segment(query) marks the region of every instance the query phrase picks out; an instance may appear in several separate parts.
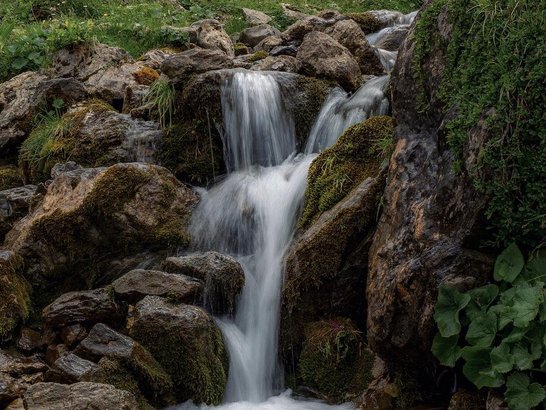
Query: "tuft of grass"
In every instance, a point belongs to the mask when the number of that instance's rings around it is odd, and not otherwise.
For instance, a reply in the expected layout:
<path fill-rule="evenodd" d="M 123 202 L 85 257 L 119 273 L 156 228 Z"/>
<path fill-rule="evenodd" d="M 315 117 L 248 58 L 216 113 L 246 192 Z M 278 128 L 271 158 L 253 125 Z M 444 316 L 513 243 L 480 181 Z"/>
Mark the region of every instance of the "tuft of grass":
<path fill-rule="evenodd" d="M 158 120 L 162 128 L 166 129 L 171 127 L 175 105 L 175 98 L 176 92 L 174 86 L 163 79 L 159 78 L 151 85 L 147 98 L 147 102 L 152 104 L 153 108 L 157 111 Z"/>

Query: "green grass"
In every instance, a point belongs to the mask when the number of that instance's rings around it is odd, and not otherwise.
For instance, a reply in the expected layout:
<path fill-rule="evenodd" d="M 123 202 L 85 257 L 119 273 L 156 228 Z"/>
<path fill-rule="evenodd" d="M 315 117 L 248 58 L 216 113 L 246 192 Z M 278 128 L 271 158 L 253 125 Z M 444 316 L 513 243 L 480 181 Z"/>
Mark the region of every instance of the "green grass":
<path fill-rule="evenodd" d="M 272 24 L 283 29 L 293 22 L 284 16 L 278 2 L 269 0 L 260 1 L 254 0 L 205 0 L 201 1 L 181 0 L 20 0 L 0 2 L 0 82 L 26 70 L 34 70 L 48 65 L 53 52 L 70 44 L 88 41 L 95 41 L 124 48 L 136 58 L 151 48 L 178 44 L 186 40 L 177 29 L 188 25 L 197 20 L 208 18 L 216 18 L 222 21 L 230 34 L 240 31 L 247 27 L 241 11 L 243 7 L 258 9 L 270 14 L 273 18 Z M 289 2 L 305 12 L 312 13 L 329 8 L 335 8 L 343 12 L 357 12 L 381 8 L 397 9 L 406 12 L 416 9 L 421 1 L 409 0 L 345 0 L 336 2 L 313 0 L 297 0 Z"/>

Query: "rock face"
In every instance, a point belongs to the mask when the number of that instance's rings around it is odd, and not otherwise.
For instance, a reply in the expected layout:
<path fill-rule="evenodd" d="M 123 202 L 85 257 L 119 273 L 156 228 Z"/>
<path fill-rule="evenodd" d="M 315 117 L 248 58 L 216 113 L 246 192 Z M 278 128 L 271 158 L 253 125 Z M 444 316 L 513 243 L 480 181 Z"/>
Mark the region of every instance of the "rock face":
<path fill-rule="evenodd" d="M 194 192 L 176 180 L 166 169 L 156 166 L 132 163 L 115 165 L 109 168 L 84 169 L 79 168 L 59 174 L 51 183 L 43 200 L 35 211 L 19 222 L 7 236 L 6 246 L 19 252 L 25 260 L 25 275 L 36 289 L 40 289 L 41 303 L 49 303 L 62 284 L 63 290 L 76 290 L 93 286 L 94 282 L 109 279 L 101 277 L 101 264 L 96 260 L 106 261 L 136 253 L 140 251 L 187 245 L 190 239 L 186 229 L 191 210 L 198 200 Z"/>
<path fill-rule="evenodd" d="M 119 390 L 110 385 L 104 384 L 84 382 L 80 382 L 72 385 L 66 385 L 54 383 L 37 383 L 30 387 L 26 392 L 23 400 L 26 408 L 34 410 L 75 410 L 104 409 L 137 410 L 139 407 L 135 398 L 132 394 L 124 390 Z"/>
<path fill-rule="evenodd" d="M 224 30 L 219 21 L 212 19 L 206 19 L 193 23 L 188 30 L 190 42 L 191 42 L 204 49 L 217 50 L 221 51 L 231 57 L 235 57 L 234 47 L 230 37 Z"/>
<path fill-rule="evenodd" d="M 0 243 L 3 242 L 5 234 L 11 230 L 14 224 L 27 214 L 37 189 L 37 186 L 33 185 L 26 185 L 26 186 L 9 189 L 0 192 Z"/>
<path fill-rule="evenodd" d="M 302 68 L 303 72 L 309 75 L 320 77 L 336 81 L 348 90 L 355 90 L 359 85 L 361 77 L 361 72 L 358 64 L 347 48 L 340 44 L 327 34 L 319 32 L 311 32 L 305 36 L 297 54 L 297 58 L 302 64 Z"/>
<path fill-rule="evenodd" d="M 196 74 L 226 68 L 230 68 L 232 64 L 232 59 L 222 51 L 199 48 L 195 48 L 172 56 L 166 59 L 161 65 L 161 71 L 175 82 L 180 82 L 187 78 L 189 74 Z"/>
<path fill-rule="evenodd" d="M 181 274 L 170 274 L 165 272 L 148 270 L 137 269 L 129 272 L 112 283 L 116 296 L 131 303 L 135 303 L 142 299 L 147 295 L 158 296 L 167 296 L 185 303 L 193 303 L 198 301 L 202 290 L 202 284 L 197 280 Z"/>
<path fill-rule="evenodd" d="M 154 296 L 148 296 L 136 305 L 134 315 L 128 322 L 129 334 L 150 351 L 167 372 L 171 375 L 174 385 L 174 391 L 180 403 L 190 399 L 197 403 L 220 404 L 226 384 L 228 371 L 228 358 L 221 333 L 210 315 L 200 308 L 188 305 L 173 305 L 165 299 Z"/>
<path fill-rule="evenodd" d="M 233 312 L 235 308 L 235 302 L 244 285 L 245 281 L 244 271 L 239 263 L 232 257 L 215 252 L 208 252 L 182 257 L 170 257 L 165 260 L 162 267 L 165 271 L 173 273 L 185 275 L 199 279 L 203 283 L 204 293 L 204 304 L 215 313 L 222 313 Z"/>
<path fill-rule="evenodd" d="M 253 47 L 259 44 L 263 40 L 268 37 L 280 35 L 280 31 L 273 27 L 267 24 L 262 24 L 257 26 L 247 28 L 241 32 L 241 42 L 246 45 Z"/>
<path fill-rule="evenodd" d="M 398 364 L 420 361 L 428 354 L 435 329 L 432 317 L 438 286 L 443 283 L 458 278 L 469 278 L 477 285 L 485 279 L 492 266 L 491 261 L 471 248 L 478 229 L 485 198 L 477 192 L 467 171 L 456 174 L 453 169 L 454 155 L 449 151 L 442 127 L 447 111 L 438 101 L 439 86 L 445 69 L 444 55 L 439 49 L 433 49 L 422 65 L 424 72 L 427 107 L 424 111 L 419 107 L 415 97 L 420 92 L 415 81 L 414 64 L 415 43 L 411 32 L 400 51 L 400 56 L 392 75 L 393 115 L 398 125 L 396 129 L 397 144 L 390 163 L 388 184 L 384 195 L 384 208 L 370 253 L 367 295 L 368 301 L 368 340 L 374 350 L 387 359 Z M 469 134 L 467 162 L 476 161 L 476 154 L 484 142 L 484 132 Z M 448 37 L 451 30 L 446 26 L 448 19 L 438 19 L 439 31 Z M 471 169 L 471 163 L 467 163 L 465 169 Z"/>

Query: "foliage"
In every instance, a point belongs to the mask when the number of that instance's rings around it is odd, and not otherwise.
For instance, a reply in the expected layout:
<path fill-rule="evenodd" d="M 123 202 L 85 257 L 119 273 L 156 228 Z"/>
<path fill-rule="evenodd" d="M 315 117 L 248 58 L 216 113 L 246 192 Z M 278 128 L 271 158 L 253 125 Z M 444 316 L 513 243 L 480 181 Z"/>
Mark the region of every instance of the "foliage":
<path fill-rule="evenodd" d="M 175 106 L 175 95 L 176 93 L 173 85 L 162 79 L 157 79 L 151 86 L 147 97 L 147 101 L 152 104 L 155 110 L 157 110 L 158 120 L 160 124 L 163 128 L 171 127 L 172 125 L 173 114 Z"/>
<path fill-rule="evenodd" d="M 421 109 L 427 110 L 426 73 L 421 68 L 425 59 L 433 53 L 441 52 L 446 58 L 445 74 L 438 97 L 444 102 L 445 111 L 455 108 L 457 116 L 447 124 L 447 136 L 450 147 L 457 157 L 455 170 L 462 170 L 465 163 L 464 150 L 469 134 L 481 121 L 489 136 L 478 158 L 478 169 L 470 170 L 475 176 L 476 187 L 489 198 L 486 215 L 491 225 L 495 245 L 502 247 L 514 240 L 527 248 L 546 239 L 546 180 L 542 177 L 546 172 L 546 137 L 543 108 L 546 104 L 546 95 L 542 92 L 546 65 L 546 9 L 543 2 L 530 0 L 439 0 L 432 3 L 417 22 L 415 71 L 416 80 L 423 83 L 423 93 L 420 97 Z M 442 37 L 438 29 L 438 15 L 447 8 L 453 30 L 449 38 Z"/>
<path fill-rule="evenodd" d="M 546 249 L 533 253 L 525 265 L 523 254 L 516 245 L 512 244 L 497 257 L 494 272 L 495 284 L 490 284 L 461 293 L 455 289 L 446 287 L 440 288 L 434 316 L 439 332 L 433 341 L 432 352 L 444 366 L 454 367 L 460 358 L 464 360 L 463 375 L 478 387 L 500 387 L 506 385 L 505 398 L 511 409 L 522 410 L 530 409 L 540 404 L 546 397 L 546 379 L 543 374 L 546 370 Z"/>

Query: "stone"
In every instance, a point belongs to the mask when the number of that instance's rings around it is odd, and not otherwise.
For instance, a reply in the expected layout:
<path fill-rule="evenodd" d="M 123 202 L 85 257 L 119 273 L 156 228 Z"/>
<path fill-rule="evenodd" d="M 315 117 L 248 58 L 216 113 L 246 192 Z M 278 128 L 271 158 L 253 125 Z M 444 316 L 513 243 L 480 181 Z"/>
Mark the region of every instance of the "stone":
<path fill-rule="evenodd" d="M 99 370 L 99 366 L 92 362 L 84 359 L 72 353 L 68 353 L 63 355 L 62 355 L 55 361 L 54 366 L 55 369 L 60 375 L 63 380 L 69 383 L 75 383 L 81 381 L 87 381 L 89 377 Z"/>
<path fill-rule="evenodd" d="M 63 327 L 60 332 L 61 338 L 65 346 L 72 347 L 76 344 L 82 340 L 87 336 L 87 332 L 86 328 L 79 323 L 68 326 Z"/>
<path fill-rule="evenodd" d="M 17 342 L 17 346 L 20 350 L 28 352 L 32 352 L 33 351 L 38 350 L 44 347 L 44 342 L 41 333 L 27 327 L 24 327 L 21 331 L 21 335 Z"/>
<path fill-rule="evenodd" d="M 280 4 L 280 5 L 285 16 L 291 19 L 294 19 L 299 20 L 309 17 L 311 16 L 307 14 L 302 12 L 295 7 L 289 4 L 283 3 Z"/>
<path fill-rule="evenodd" d="M 112 293 L 108 289 L 102 288 L 88 291 L 80 291 L 65 293 L 43 309 L 42 316 L 44 322 L 48 327 L 55 328 L 61 328 L 75 324 L 85 324 L 87 325 L 102 322 L 116 324 L 120 318 L 119 308 L 113 299 Z"/>
<path fill-rule="evenodd" d="M 149 270 L 137 269 L 129 272 L 112 283 L 115 294 L 121 299 L 130 303 L 136 303 L 147 295 L 160 296 L 166 296 L 185 303 L 193 303 L 199 300 L 202 289 L 202 284 L 198 281 L 187 276 L 179 274 L 170 274 L 165 272 Z"/>
<path fill-rule="evenodd" d="M 162 268 L 167 272 L 186 275 L 198 279 L 203 283 L 204 289 L 204 303 L 209 309 L 215 313 L 220 313 L 233 312 L 235 308 L 235 302 L 237 297 L 242 290 L 245 280 L 244 272 L 240 264 L 233 257 L 210 251 L 212 252 L 199 253 L 181 257 L 168 257 L 162 265 Z"/>
<path fill-rule="evenodd" d="M 193 23 L 187 30 L 190 42 L 191 42 L 204 49 L 217 50 L 222 52 L 231 57 L 235 57 L 233 41 L 225 31 L 219 21 L 214 19 L 206 19 Z"/>
<path fill-rule="evenodd" d="M 53 383 L 38 383 L 31 386 L 26 392 L 23 399 L 26 407 L 33 410 L 77 410 L 100 409 L 133 410 L 137 410 L 139 407 L 135 398 L 132 394 L 124 390 L 117 389 L 110 385 L 104 384 L 85 382 L 80 382 L 74 384 L 68 385 Z"/>
<path fill-rule="evenodd" d="M 480 410 L 486 408 L 486 396 L 477 392 L 473 392 L 461 389 L 455 392 L 451 398 L 449 403 L 448 410 Z"/>
<path fill-rule="evenodd" d="M 298 60 L 302 63 L 302 69 L 305 74 L 336 81 L 347 90 L 355 90 L 360 84 L 361 76 L 361 72 L 358 64 L 347 48 L 340 44 L 327 34 L 315 31 L 306 35 L 298 51 L 297 56 Z"/>
<path fill-rule="evenodd" d="M 176 83 L 184 80 L 191 74 L 196 74 L 219 69 L 228 68 L 232 67 L 232 59 L 222 52 L 218 50 L 211 50 L 199 48 L 195 48 L 184 52 L 176 54 L 166 59 L 161 65 L 161 71 Z"/>
<path fill-rule="evenodd" d="M 397 51 L 407 36 L 409 30 L 409 26 L 399 25 L 400 26 L 388 27 L 381 31 L 381 36 L 376 43 L 376 47 L 389 51 Z"/>
<path fill-rule="evenodd" d="M 261 25 L 250 27 L 242 31 L 240 41 L 244 44 L 251 47 L 257 46 L 261 41 L 268 37 L 280 35 L 280 31 L 273 27 L 267 24 L 261 24 Z"/>
<path fill-rule="evenodd" d="M 23 184 L 17 166 L 13 165 L 5 165 L 0 167 L 0 192 L 6 190 L 13 188 L 19 187 Z"/>
<path fill-rule="evenodd" d="M 283 42 L 282 38 L 278 36 L 268 36 L 259 42 L 254 48 L 255 51 L 264 51 L 269 53 L 270 51 L 276 47 L 280 46 L 284 43 Z"/>
<path fill-rule="evenodd" d="M 192 399 L 195 403 L 217 404 L 221 402 L 227 381 L 228 367 L 228 357 L 221 333 L 211 316 L 204 310 L 196 306 L 171 304 L 166 299 L 155 296 L 148 296 L 136 304 L 133 315 L 128 322 L 128 330 L 130 335 L 148 349 L 163 367 L 171 375 L 174 385 L 174 391 L 179 403 Z"/>
<path fill-rule="evenodd" d="M 268 24 L 272 19 L 271 17 L 264 13 L 260 11 L 247 8 L 242 8 L 242 11 L 244 16 L 246 20 L 249 24 L 254 25 Z"/>
<path fill-rule="evenodd" d="M 301 71 L 301 65 L 300 61 L 296 58 L 288 55 L 281 55 L 276 57 L 270 56 L 252 65 L 252 69 L 256 70 L 269 71 L 279 71 L 293 73 L 297 73 Z"/>
<path fill-rule="evenodd" d="M 56 361 L 63 355 L 67 353 L 69 353 L 69 349 L 63 344 L 52 344 L 47 347 L 45 358 L 47 364 L 51 366 L 53 366 Z"/>
<path fill-rule="evenodd" d="M 275 56 L 273 57 L 284 55 L 295 57 L 297 54 L 297 48 L 294 46 L 288 45 L 290 46 L 277 46 L 271 49 L 270 53 L 269 51 L 270 56 Z"/>
<path fill-rule="evenodd" d="M 37 190 L 37 185 L 26 185 L 1 191 L 0 192 L 0 243 L 3 242 L 5 235 L 12 229 L 13 225 L 25 216 L 28 212 Z"/>
<path fill-rule="evenodd" d="M 163 48 L 157 49 L 150 50 L 145 53 L 141 56 L 139 60 L 146 66 L 151 68 L 155 70 L 160 70 L 161 64 L 168 58 L 178 53 L 179 51 L 169 48 Z"/>
<path fill-rule="evenodd" d="M 28 357 L 15 357 L 0 350 L 0 407 L 4 408 L 9 403 L 22 396 L 25 392 L 32 384 L 40 382 L 44 380 L 44 373 L 49 369 L 41 360 L 34 356 Z"/>
<path fill-rule="evenodd" d="M 299 46 L 306 35 L 314 31 L 322 32 L 329 27 L 335 24 L 336 20 L 328 20 L 315 16 L 309 16 L 296 22 L 290 26 L 282 33 L 281 37 L 284 44 Z"/>
<path fill-rule="evenodd" d="M 109 267 L 112 261 L 147 250 L 151 252 L 173 246 L 186 247 L 190 241 L 186 229 L 191 212 L 198 200 L 197 194 L 179 181 L 165 168 L 137 163 L 115 165 L 107 168 L 82 168 L 60 174 L 49 184 L 43 200 L 30 215 L 18 222 L 6 237 L 6 246 L 21 253 L 25 261 L 25 276 L 37 291 L 38 297 L 33 300 L 39 307 L 47 304 L 63 290 L 78 290 L 92 287 L 96 281 L 102 280 L 106 283 L 116 278 L 105 278 L 101 266 Z"/>

